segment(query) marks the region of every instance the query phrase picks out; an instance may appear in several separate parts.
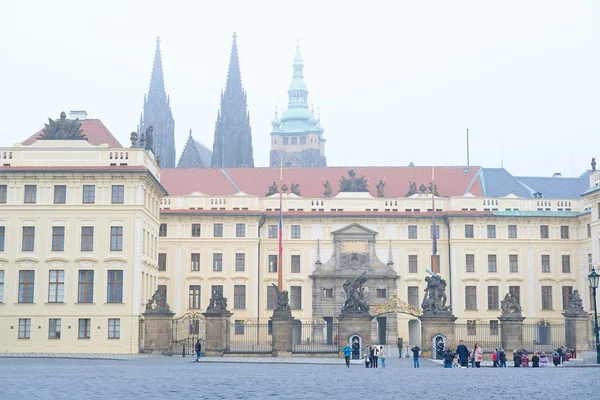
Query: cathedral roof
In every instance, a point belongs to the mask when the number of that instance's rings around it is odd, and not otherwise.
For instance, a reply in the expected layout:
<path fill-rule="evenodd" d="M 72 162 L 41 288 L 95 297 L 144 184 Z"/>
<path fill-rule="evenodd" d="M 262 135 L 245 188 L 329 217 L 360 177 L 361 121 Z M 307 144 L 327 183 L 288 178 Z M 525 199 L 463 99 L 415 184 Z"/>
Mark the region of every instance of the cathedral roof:
<path fill-rule="evenodd" d="M 123 147 L 99 119 L 87 119 L 82 121 L 81 130 L 82 128 L 82 133 L 90 144 L 95 145 L 107 144 L 112 148 L 121 148 Z M 21 143 L 24 145 L 32 145 L 42 135 L 43 131 L 40 130 Z"/>
<path fill-rule="evenodd" d="M 182 153 L 179 161 L 176 168 L 211 168 L 212 151 L 197 141 L 190 135 Z"/>
<path fill-rule="evenodd" d="M 377 197 L 377 185 L 380 180 L 387 182 L 384 191 L 386 198 L 403 197 L 409 190 L 409 182 L 416 182 L 418 188 L 422 184 L 428 185 L 431 180 L 432 167 L 324 167 L 320 168 L 283 168 L 283 180 L 290 188 L 292 183 L 298 184 L 302 196 L 310 198 L 324 198 L 324 181 L 328 180 L 331 186 L 331 197 L 336 196 L 339 192 L 339 181 L 342 176 L 347 177 L 349 169 L 354 169 L 357 177 L 365 176 L 368 180 L 368 188 L 371 196 Z M 273 181 L 279 186 L 280 168 L 233 168 L 229 169 L 161 169 L 161 182 L 172 196 L 186 195 L 197 192 L 212 196 L 228 196 L 241 192 L 255 196 L 264 197 Z M 480 168 L 476 167 L 435 167 L 435 174 L 438 191 L 441 196 L 462 196 L 471 183 L 469 191 L 473 196 L 483 196 L 483 190 L 480 184 L 471 184 Z"/>

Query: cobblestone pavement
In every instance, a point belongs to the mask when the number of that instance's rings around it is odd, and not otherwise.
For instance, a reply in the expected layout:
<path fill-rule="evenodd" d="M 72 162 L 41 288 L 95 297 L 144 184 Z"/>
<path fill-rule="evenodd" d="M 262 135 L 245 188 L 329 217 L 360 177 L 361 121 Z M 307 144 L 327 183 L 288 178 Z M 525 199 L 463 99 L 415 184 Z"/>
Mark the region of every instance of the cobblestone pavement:
<path fill-rule="evenodd" d="M 341 358 L 336 365 L 299 365 L 255 364 L 194 362 L 192 357 L 165 357 L 155 356 L 124 361 L 45 358 L 0 358 L 0 399 L 69 399 L 73 398 L 104 399 L 172 398 L 219 399 L 273 398 L 277 399 L 352 398 L 419 399 L 496 398 L 500 399 L 551 398 L 560 393 L 561 399 L 580 398 L 597 398 L 596 389 L 590 384 L 597 376 L 597 370 L 592 368 L 569 368 L 519 369 L 513 368 L 445 369 L 428 360 L 421 360 L 422 369 L 413 369 L 411 359 L 388 358 L 387 368 L 367 369 L 361 364 L 346 368 Z"/>

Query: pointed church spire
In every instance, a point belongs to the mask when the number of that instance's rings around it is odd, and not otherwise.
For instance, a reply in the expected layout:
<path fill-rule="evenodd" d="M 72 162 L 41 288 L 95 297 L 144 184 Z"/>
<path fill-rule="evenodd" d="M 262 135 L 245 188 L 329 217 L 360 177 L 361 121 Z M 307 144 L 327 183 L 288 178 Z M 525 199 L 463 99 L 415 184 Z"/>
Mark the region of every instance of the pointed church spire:
<path fill-rule="evenodd" d="M 145 132 L 147 128 L 151 126 L 154 128 L 152 148 L 153 153 L 161 159 L 161 167 L 166 168 L 175 168 L 175 162 L 174 121 L 170 106 L 170 99 L 166 92 L 163 72 L 162 59 L 160 44 L 160 38 L 157 37 L 150 84 L 148 92 L 144 97 L 143 115 L 140 119 L 140 132 Z"/>
<path fill-rule="evenodd" d="M 297 40 L 297 44 L 295 56 L 293 62 L 293 79 L 288 91 L 289 99 L 288 107 L 299 107 L 308 109 L 307 99 L 308 91 L 305 83 L 303 79 L 303 69 L 304 65 L 299 46 L 299 40 Z"/>
<path fill-rule="evenodd" d="M 225 91 L 221 93 L 221 106 L 219 110 L 215 127 L 212 161 L 212 167 L 219 168 L 254 167 L 251 131 L 247 109 L 246 94 L 242 86 L 240 65 L 237 44 L 237 35 L 234 31 Z"/>

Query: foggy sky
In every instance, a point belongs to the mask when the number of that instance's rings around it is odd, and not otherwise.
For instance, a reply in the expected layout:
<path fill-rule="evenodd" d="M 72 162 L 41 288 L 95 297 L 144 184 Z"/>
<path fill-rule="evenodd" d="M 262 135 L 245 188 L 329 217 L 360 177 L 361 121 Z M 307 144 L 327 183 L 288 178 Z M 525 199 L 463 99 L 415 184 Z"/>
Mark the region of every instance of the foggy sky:
<path fill-rule="evenodd" d="M 0 146 L 11 146 L 39 130 L 48 117 L 57 118 L 61 111 L 86 110 L 90 118 L 99 118 L 125 147 L 131 131 L 136 129 L 149 83 L 156 37 L 160 35 L 166 90 L 170 96 L 176 131 L 177 160 L 192 128 L 195 138 L 211 149 L 221 90 L 225 85 L 233 30 L 237 32 L 243 85 L 247 91 L 256 166 L 268 166 L 271 124 L 275 105 L 285 110 L 296 41 L 300 39 L 310 103 L 321 112 L 328 165 L 446 165 L 466 164 L 465 131 L 469 127 L 471 140 L 471 165 L 499 167 L 503 155 L 504 167 L 515 175 L 578 175 L 588 168 L 591 157 L 599 157 L 600 109 L 600 1 L 500 1 L 496 2 L 422 1 L 187 1 L 1 1 L 0 11 Z"/>

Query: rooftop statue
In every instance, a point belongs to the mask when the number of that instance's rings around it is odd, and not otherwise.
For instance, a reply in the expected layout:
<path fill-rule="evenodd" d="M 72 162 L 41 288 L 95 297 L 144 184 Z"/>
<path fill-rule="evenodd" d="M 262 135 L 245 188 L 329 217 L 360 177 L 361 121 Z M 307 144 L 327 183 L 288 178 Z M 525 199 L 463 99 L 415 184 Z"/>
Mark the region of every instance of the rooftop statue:
<path fill-rule="evenodd" d="M 274 183 L 270 186 L 269 187 L 267 194 L 264 196 L 266 197 L 270 196 L 279 192 L 278 191 L 277 185 L 275 181 L 272 182 Z"/>
<path fill-rule="evenodd" d="M 299 187 L 301 185 L 293 183 L 291 185 L 291 193 L 292 193 L 298 196 L 302 196 L 301 195 Z"/>
<path fill-rule="evenodd" d="M 42 135 L 37 139 L 42 140 L 87 140 L 84 134 L 82 134 L 81 123 L 78 119 L 72 120 L 66 119 L 66 112 L 61 112 L 59 120 L 53 120 L 49 118 L 49 123 L 45 125 L 42 131 Z"/>
<path fill-rule="evenodd" d="M 331 197 L 331 186 L 328 180 L 326 180 L 323 182 L 324 190 L 324 197 L 329 198 L 327 197 Z"/>
<path fill-rule="evenodd" d="M 377 185 L 376 184 L 378 198 L 379 197 L 384 197 L 384 191 L 386 184 L 386 182 L 382 180 L 381 179 Z"/>
<path fill-rule="evenodd" d="M 418 193 L 416 182 L 413 182 L 409 181 L 409 189 L 407 193 L 406 192 L 405 197 L 409 197 L 413 195 Z"/>
<path fill-rule="evenodd" d="M 352 169 L 348 171 L 349 178 L 341 177 L 339 187 L 340 185 L 340 192 L 368 192 L 367 184 L 368 186 L 368 180 L 364 176 L 359 178 L 356 177 L 355 171 Z"/>

